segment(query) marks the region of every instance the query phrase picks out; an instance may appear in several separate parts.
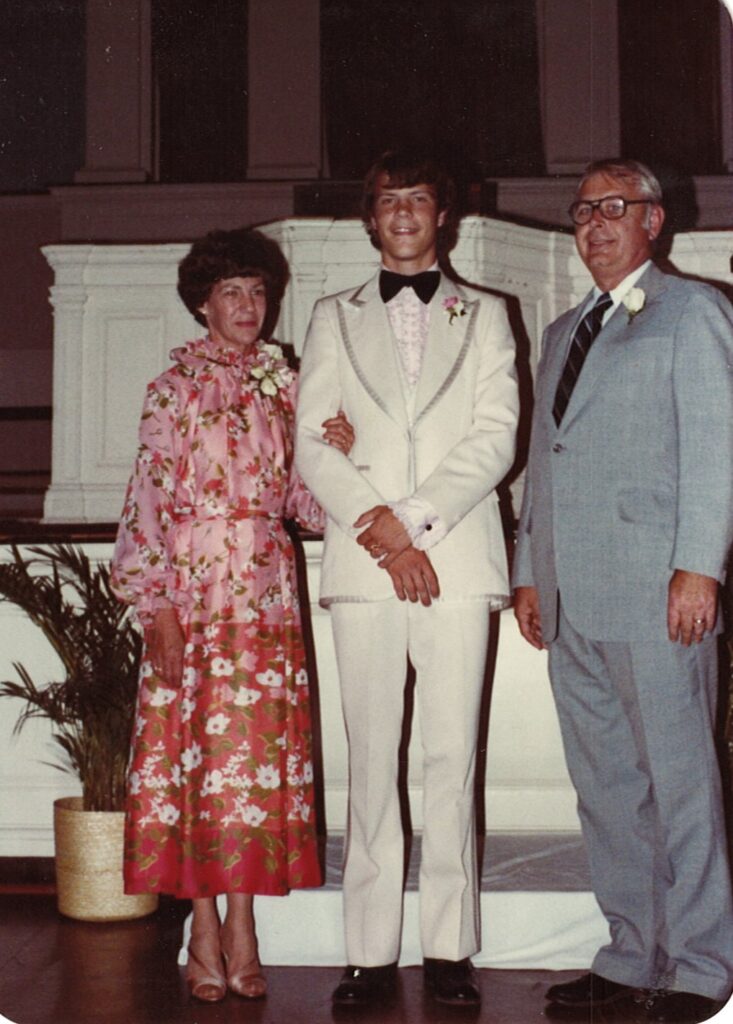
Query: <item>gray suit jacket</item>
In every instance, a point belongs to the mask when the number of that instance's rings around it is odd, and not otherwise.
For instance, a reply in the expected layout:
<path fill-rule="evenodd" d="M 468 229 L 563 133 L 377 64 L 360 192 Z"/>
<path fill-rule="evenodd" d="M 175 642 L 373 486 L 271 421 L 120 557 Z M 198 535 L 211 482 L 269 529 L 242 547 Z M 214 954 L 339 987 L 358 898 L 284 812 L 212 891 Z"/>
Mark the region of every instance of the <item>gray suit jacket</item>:
<path fill-rule="evenodd" d="M 443 599 L 480 598 L 499 608 L 509 603 L 505 548 L 495 489 L 511 467 L 518 410 L 514 345 L 503 301 L 452 282 L 442 275 L 431 306 L 430 327 L 416 396 L 414 421 L 410 424 L 400 377 L 396 344 L 375 276 L 363 285 L 320 300 L 315 307 L 305 345 L 301 367 L 297 416 L 296 464 L 301 476 L 328 514 L 320 591 L 321 602 L 380 600 L 394 595 L 391 579 L 355 541 L 353 524 L 360 514 L 376 505 L 414 495 L 429 501 L 447 527 L 449 533 L 428 552 L 440 580 Z M 322 421 L 342 408 L 355 428 L 356 441 L 348 457 L 323 441 Z M 465 315 L 450 320 L 442 303 L 454 295 L 464 303 Z"/>
<path fill-rule="evenodd" d="M 597 335 L 559 428 L 551 417 L 555 392 L 583 303 L 554 322 L 545 332 L 536 383 L 535 404 L 527 477 L 513 572 L 513 586 L 531 585 L 538 588 L 544 640 L 549 643 L 556 636 L 558 597 L 573 628 L 590 639 L 610 641 L 657 639 L 666 635 L 667 588 L 673 569 L 680 568 L 723 580 L 733 520 L 733 308 L 717 289 L 667 274 L 652 265 L 637 283 L 646 295 L 645 307 L 631 320 L 622 303 Z"/>

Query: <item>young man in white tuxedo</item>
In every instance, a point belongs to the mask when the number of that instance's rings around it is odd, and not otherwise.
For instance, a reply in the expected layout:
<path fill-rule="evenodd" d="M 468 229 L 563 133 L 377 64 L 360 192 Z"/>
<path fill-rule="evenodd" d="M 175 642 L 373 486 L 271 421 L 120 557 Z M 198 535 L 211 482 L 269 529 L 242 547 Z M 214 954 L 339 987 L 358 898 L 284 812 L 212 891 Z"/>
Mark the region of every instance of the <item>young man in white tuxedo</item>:
<path fill-rule="evenodd" d="M 455 235 L 455 186 L 435 162 L 388 152 L 372 167 L 365 181 L 364 224 L 382 258 L 382 268 L 366 283 L 318 301 L 314 310 L 302 359 L 296 452 L 297 468 L 327 513 L 320 599 L 331 611 L 349 750 L 350 776 L 349 817 L 343 888 L 348 966 L 333 998 L 340 1006 L 367 1003 L 394 991 L 401 936 L 404 852 L 397 783 L 407 661 L 414 665 L 423 747 L 424 804 L 420 880 L 420 922 L 426 987 L 439 1002 L 477 1006 L 481 995 L 469 957 L 480 948 L 479 894 L 474 813 L 474 778 L 478 717 L 486 660 L 490 611 L 508 604 L 505 548 L 495 489 L 512 465 L 518 405 L 512 338 L 503 301 L 452 282 L 439 267 Z M 355 442 L 348 458 L 323 444 L 321 423 L 341 409 L 355 429 Z"/>
<path fill-rule="evenodd" d="M 664 219 L 660 184 L 648 168 L 634 160 L 600 161 L 587 169 L 570 208 L 578 250 L 596 285 L 587 297 L 546 329 L 538 371 L 528 468 L 513 571 L 515 611 L 523 636 L 536 647 L 549 646 L 550 675 L 590 864 L 592 886 L 609 925 L 609 941 L 596 955 L 589 973 L 547 991 L 552 1004 L 593 1014 L 601 1004 L 644 996 L 651 1021 L 706 1021 L 733 988 L 733 913 L 720 780 L 713 737 L 717 680 L 718 595 L 733 534 L 733 308 L 718 289 L 661 272 L 650 259 Z"/>

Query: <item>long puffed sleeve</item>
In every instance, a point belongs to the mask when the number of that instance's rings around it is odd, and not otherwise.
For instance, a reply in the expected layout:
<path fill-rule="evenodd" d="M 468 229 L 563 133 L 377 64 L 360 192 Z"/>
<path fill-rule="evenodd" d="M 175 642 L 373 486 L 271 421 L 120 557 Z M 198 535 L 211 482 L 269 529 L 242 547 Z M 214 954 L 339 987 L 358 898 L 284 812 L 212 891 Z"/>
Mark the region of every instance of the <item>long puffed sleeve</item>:
<path fill-rule="evenodd" d="M 321 533 L 325 527 L 325 514 L 319 504 L 305 485 L 294 467 L 291 467 L 291 473 L 285 507 L 285 518 L 294 519 L 301 527 L 312 532 Z"/>
<path fill-rule="evenodd" d="M 180 453 L 181 423 L 179 411 L 180 398 L 169 374 L 164 374 L 148 385 L 139 431 L 139 447 L 132 475 L 127 490 L 112 561 L 112 587 L 121 601 L 134 605 L 140 622 L 146 623 L 158 609 L 179 603 L 186 595 L 177 594 L 175 584 L 175 570 L 171 562 L 167 536 L 172 524 L 175 505 L 175 485 Z"/>
<path fill-rule="evenodd" d="M 324 531 L 326 518 L 325 514 L 318 502 L 306 486 L 293 464 L 291 462 L 289 479 L 284 511 L 284 518 L 293 519 L 303 528 L 312 532 L 319 533 Z M 289 409 L 295 411 L 297 400 L 297 378 L 294 374 L 288 389 L 288 399 Z M 289 431 L 294 431 L 293 419 L 288 417 Z M 292 451 L 292 435 L 289 446 Z"/>

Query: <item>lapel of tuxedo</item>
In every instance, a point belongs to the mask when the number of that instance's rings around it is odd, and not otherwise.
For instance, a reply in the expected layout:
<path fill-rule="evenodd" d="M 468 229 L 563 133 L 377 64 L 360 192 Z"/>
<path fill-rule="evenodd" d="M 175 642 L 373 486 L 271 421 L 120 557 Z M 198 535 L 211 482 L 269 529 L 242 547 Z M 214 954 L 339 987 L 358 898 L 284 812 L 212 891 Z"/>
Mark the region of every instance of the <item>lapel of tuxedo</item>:
<path fill-rule="evenodd" d="M 558 430 L 562 432 L 570 426 L 588 404 L 597 388 L 602 387 L 606 368 L 612 364 L 619 354 L 618 346 L 629 343 L 635 336 L 641 342 L 643 335 L 643 322 L 630 323 L 628 310 L 621 302 L 594 341 L 588 354 Z M 648 318 L 654 315 L 654 307 L 665 290 L 664 274 L 652 264 L 634 286 L 645 291 L 645 308 L 636 316 Z M 555 387 L 559 380 L 568 346 L 566 345 L 561 365 L 555 381 Z M 576 328 L 579 318 L 575 317 L 572 322 L 572 330 Z"/>
<path fill-rule="evenodd" d="M 394 421 L 406 430 L 408 426 L 406 409 L 393 334 L 385 307 L 379 293 L 377 274 L 346 299 L 338 300 L 338 310 L 340 329 L 348 357 L 358 379 L 373 401 Z"/>
<path fill-rule="evenodd" d="M 431 302 L 429 331 L 418 384 L 415 409 L 415 424 L 427 414 L 446 392 L 460 370 L 474 333 L 480 304 L 478 300 L 470 300 L 461 288 L 441 274 L 439 286 Z M 450 318 L 443 304 L 446 299 L 456 296 L 463 305 L 464 315 Z"/>

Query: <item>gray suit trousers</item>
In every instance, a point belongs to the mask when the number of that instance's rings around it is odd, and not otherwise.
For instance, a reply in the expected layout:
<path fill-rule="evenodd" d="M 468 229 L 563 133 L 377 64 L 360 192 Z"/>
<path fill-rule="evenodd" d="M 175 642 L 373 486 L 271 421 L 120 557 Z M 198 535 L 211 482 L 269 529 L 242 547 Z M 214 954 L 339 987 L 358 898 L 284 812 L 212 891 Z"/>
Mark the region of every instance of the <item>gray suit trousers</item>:
<path fill-rule="evenodd" d="M 719 771 L 712 737 L 717 685 L 716 637 L 687 648 L 666 639 L 628 643 L 589 641 L 576 632 L 561 611 L 558 635 L 550 647 L 550 671 L 569 771 L 578 796 L 578 808 L 590 863 L 592 887 L 610 927 L 610 942 L 597 953 L 592 970 L 616 982 L 643 988 L 665 987 L 724 1000 L 733 988 L 733 914 Z"/>

